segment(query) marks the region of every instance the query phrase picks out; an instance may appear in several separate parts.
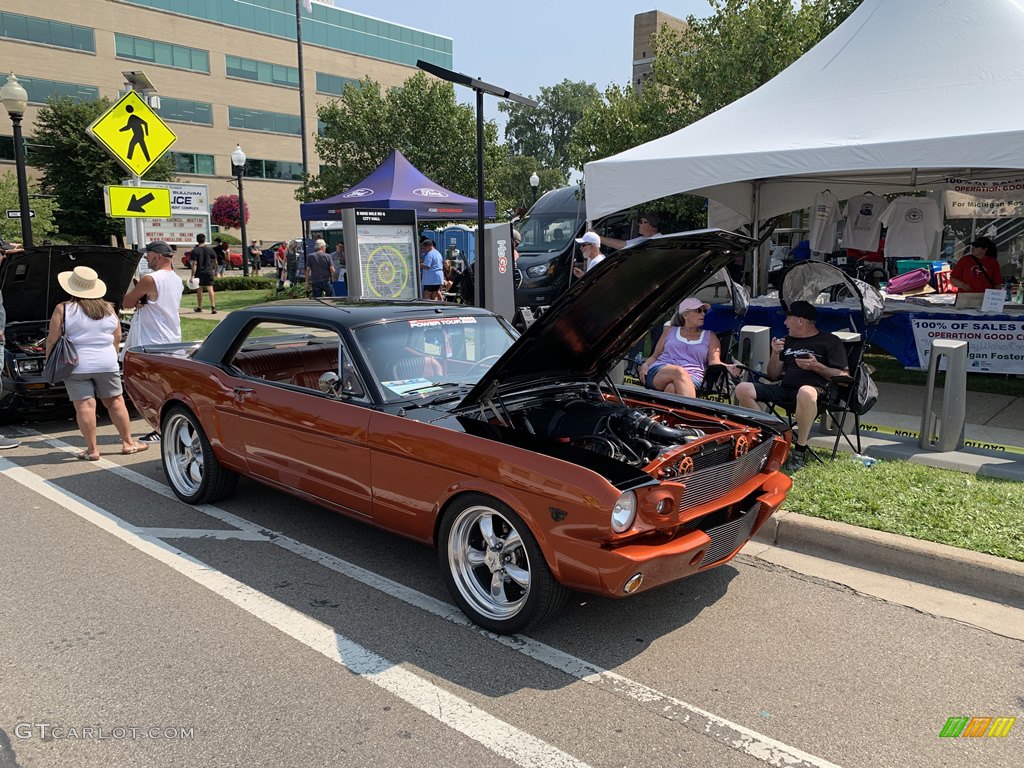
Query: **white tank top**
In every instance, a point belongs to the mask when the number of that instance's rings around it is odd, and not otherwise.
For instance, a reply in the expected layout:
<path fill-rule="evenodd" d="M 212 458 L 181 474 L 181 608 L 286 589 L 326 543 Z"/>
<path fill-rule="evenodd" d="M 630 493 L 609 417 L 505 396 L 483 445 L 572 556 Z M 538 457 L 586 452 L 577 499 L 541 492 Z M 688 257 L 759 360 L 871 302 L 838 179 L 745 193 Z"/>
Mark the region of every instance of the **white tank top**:
<path fill-rule="evenodd" d="M 65 333 L 75 345 L 79 360 L 72 373 L 77 374 L 105 373 L 118 371 L 117 353 L 113 345 L 114 333 L 119 323 L 118 317 L 113 313 L 105 315 L 99 320 L 95 320 L 86 315 L 75 302 L 67 302 L 64 319 Z"/>
<path fill-rule="evenodd" d="M 150 273 L 156 284 L 158 299 L 151 299 L 137 310 L 133 323 L 139 323 L 137 344 L 144 345 L 181 342 L 181 336 L 179 310 L 184 287 L 181 279 L 173 270 L 159 269 Z"/>

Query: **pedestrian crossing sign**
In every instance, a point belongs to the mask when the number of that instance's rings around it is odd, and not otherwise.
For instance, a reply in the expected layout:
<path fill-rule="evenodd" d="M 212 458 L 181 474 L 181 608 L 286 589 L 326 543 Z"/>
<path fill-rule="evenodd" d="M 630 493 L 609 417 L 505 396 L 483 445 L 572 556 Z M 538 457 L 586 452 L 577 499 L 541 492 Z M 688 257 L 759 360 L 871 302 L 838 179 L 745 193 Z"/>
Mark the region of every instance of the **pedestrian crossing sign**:
<path fill-rule="evenodd" d="M 137 176 L 143 176 L 177 140 L 176 135 L 135 91 L 129 91 L 87 128 L 87 132 L 131 173 Z"/>

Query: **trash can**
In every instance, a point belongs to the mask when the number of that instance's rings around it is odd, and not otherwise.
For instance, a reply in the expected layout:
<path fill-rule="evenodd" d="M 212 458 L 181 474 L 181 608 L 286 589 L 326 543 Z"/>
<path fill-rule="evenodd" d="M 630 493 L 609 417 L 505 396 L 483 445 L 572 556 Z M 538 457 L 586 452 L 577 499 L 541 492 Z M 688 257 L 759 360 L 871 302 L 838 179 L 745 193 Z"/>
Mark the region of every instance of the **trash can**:
<path fill-rule="evenodd" d="M 966 397 L 966 380 L 969 345 L 967 341 L 933 339 L 930 348 L 928 376 L 918 445 L 923 449 L 941 452 L 957 450 L 963 446 L 965 437 Z M 937 373 L 945 363 L 945 381 L 940 404 L 936 403 L 935 385 Z"/>

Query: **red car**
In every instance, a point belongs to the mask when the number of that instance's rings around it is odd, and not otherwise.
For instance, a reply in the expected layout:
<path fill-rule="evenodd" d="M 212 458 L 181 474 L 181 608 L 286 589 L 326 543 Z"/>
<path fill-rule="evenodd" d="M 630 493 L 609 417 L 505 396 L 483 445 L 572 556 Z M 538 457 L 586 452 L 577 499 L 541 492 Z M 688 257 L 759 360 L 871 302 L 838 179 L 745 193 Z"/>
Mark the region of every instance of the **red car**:
<path fill-rule="evenodd" d="M 241 252 L 236 253 L 229 250 L 227 268 L 230 269 L 242 269 L 242 256 Z M 190 260 L 191 250 L 187 250 L 182 254 L 181 261 L 182 265 L 187 269 L 190 269 Z"/>
<path fill-rule="evenodd" d="M 209 503 L 232 492 L 239 475 L 438 548 L 441 571 L 456 602 L 472 620 L 491 631 L 514 634 L 555 614 L 571 589 L 622 598 L 727 563 L 782 503 L 792 482 L 780 471 L 792 437 L 785 422 L 763 412 L 612 384 L 606 374 L 655 320 L 754 241 L 732 233 L 708 231 L 652 239 L 614 254 L 573 286 L 519 338 L 506 320 L 483 309 L 435 302 L 373 303 L 342 299 L 261 304 L 230 313 L 200 346 L 176 345 L 130 350 L 125 359 L 125 387 L 143 416 L 160 432 L 163 468 L 175 495 L 189 504 Z"/>

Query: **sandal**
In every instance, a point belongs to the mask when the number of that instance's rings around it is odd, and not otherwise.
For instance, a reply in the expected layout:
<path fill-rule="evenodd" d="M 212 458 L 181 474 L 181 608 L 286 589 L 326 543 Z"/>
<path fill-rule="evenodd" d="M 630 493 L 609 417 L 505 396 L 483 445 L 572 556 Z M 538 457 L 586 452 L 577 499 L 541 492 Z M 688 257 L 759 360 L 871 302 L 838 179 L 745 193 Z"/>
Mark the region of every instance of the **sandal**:
<path fill-rule="evenodd" d="M 123 448 L 121 452 L 122 455 L 131 455 L 136 453 L 145 451 L 149 449 L 149 445 L 144 443 L 135 443 L 134 445 L 128 448 Z"/>
<path fill-rule="evenodd" d="M 98 454 L 94 456 L 89 454 L 88 451 L 83 451 L 77 455 L 76 453 L 76 458 L 80 460 L 87 461 L 98 461 L 100 457 Z"/>

